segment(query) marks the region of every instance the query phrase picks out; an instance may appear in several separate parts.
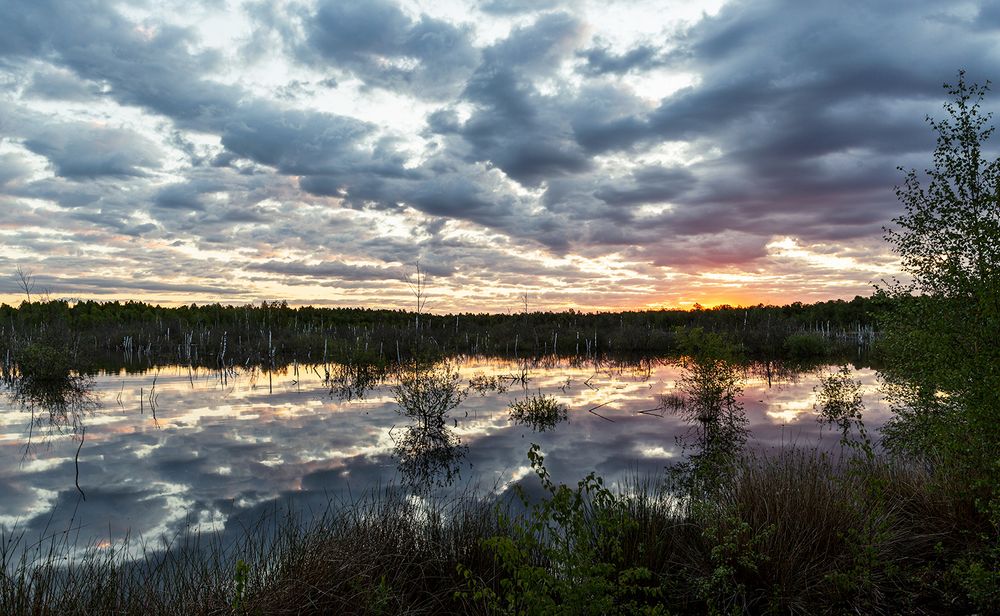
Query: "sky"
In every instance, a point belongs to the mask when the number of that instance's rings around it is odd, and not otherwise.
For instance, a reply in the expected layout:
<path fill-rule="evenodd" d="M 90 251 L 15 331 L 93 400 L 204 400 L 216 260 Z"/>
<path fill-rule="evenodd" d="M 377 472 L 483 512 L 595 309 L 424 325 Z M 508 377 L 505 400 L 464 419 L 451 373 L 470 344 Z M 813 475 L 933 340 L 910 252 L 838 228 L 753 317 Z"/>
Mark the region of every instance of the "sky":
<path fill-rule="evenodd" d="M 18 304 L 17 266 L 33 275 L 35 297 L 180 303 L 287 301 L 292 304 L 413 308 L 412 281 L 418 267 L 426 277 L 427 311 L 508 312 L 529 309 L 609 310 L 814 301 L 871 294 L 872 282 L 897 275 L 898 262 L 881 235 L 901 209 L 892 192 L 904 169 L 929 167 L 935 140 L 925 116 L 941 117 L 946 83 L 964 68 L 970 81 L 996 80 L 1000 57 L 1000 3 L 905 0 L 856 1 L 382 0 L 371 1 L 107 0 L 0 0 L 0 301 Z"/>

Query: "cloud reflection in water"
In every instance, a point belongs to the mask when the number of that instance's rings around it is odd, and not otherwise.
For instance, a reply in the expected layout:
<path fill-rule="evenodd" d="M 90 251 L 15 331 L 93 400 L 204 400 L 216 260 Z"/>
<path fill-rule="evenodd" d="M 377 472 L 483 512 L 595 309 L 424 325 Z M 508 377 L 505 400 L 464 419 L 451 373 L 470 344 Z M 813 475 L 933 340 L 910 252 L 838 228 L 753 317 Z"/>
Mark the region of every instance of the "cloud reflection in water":
<path fill-rule="evenodd" d="M 80 455 L 80 482 L 88 496 L 82 503 L 74 486 L 74 456 L 78 443 L 69 434 L 55 434 L 23 460 L 27 415 L 14 404 L 0 410 L 0 526 L 16 524 L 31 536 L 72 525 L 91 537 L 170 535 L 188 527 L 220 530 L 274 506 L 322 512 L 331 499 L 350 500 L 378 486 L 407 485 L 398 469 L 400 437 L 406 418 L 398 414 L 390 383 L 380 383 L 360 398 L 338 399 L 314 370 L 301 369 L 297 383 L 289 372 L 275 372 L 271 394 L 266 379 L 242 374 L 223 383 L 213 372 L 177 366 L 158 369 L 155 421 L 139 394 L 148 395 L 154 373 L 99 375 L 93 391 L 104 407 L 87 420 L 86 442 Z M 519 385 L 503 393 L 471 393 L 449 412 L 443 425 L 451 445 L 461 444 L 460 454 L 444 461 L 455 472 L 450 490 L 497 489 L 525 480 L 525 454 L 532 441 L 546 451 L 546 464 L 557 481 L 574 482 L 593 469 L 612 483 L 632 473 L 659 473 L 681 453 L 675 438 L 688 428 L 677 418 L 639 413 L 656 405 L 660 396 L 672 392 L 681 370 L 671 362 L 650 362 L 643 366 L 556 363 L 531 369 L 525 390 Z M 742 399 L 753 431 L 752 447 L 766 448 L 788 445 L 834 447 L 836 436 L 823 439 L 812 406 L 817 373 L 809 372 L 771 380 L 749 374 Z M 507 404 L 538 392 L 569 408 L 567 420 L 542 433 L 511 421 Z M 855 374 L 865 385 L 866 420 L 871 427 L 878 427 L 889 415 L 875 392 L 875 372 L 860 368 Z M 514 362 L 478 359 L 457 366 L 464 381 L 476 375 L 509 375 L 521 370 Z M 587 412 L 600 404 L 599 415 Z"/>

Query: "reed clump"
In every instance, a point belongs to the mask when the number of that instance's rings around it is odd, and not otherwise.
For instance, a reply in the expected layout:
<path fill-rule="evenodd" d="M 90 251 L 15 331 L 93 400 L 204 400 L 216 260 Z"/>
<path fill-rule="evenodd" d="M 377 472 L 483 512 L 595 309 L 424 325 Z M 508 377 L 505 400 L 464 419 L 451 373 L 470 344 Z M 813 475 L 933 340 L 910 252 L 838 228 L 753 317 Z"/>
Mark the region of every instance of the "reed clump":
<path fill-rule="evenodd" d="M 524 398 L 512 401 L 508 406 L 510 420 L 521 425 L 525 425 L 538 432 L 542 432 L 551 429 L 568 418 L 568 407 L 553 396 L 537 393 Z"/>

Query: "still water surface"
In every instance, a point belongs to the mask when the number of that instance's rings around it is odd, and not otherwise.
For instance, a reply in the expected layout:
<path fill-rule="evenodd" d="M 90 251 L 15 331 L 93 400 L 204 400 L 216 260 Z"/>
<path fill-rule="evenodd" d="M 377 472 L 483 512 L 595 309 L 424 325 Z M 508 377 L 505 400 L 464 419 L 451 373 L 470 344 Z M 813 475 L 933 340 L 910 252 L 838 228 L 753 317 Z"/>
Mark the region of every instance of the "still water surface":
<path fill-rule="evenodd" d="M 247 369 L 225 376 L 216 371 L 180 366 L 155 367 L 140 373 L 101 373 L 93 383 L 101 407 L 79 419 L 83 428 L 45 423 L 29 430 L 32 414 L 6 397 L 0 399 L 0 527 L 21 529 L 30 537 L 73 527 L 85 541 L 113 540 L 126 535 L 151 539 L 189 529 L 223 531 L 247 522 L 277 504 L 305 511 L 323 511 L 332 499 L 352 500 L 378 486 L 398 485 L 401 489 L 420 490 L 400 474 L 400 445 L 413 421 L 399 413 L 389 382 L 380 383 L 359 398 L 341 399 L 325 381 L 325 367 L 299 365 L 269 374 Z M 683 454 L 678 440 L 691 428 L 677 417 L 657 411 L 661 395 L 672 393 L 682 370 L 671 360 L 652 360 L 638 364 L 577 364 L 558 359 L 531 367 L 526 383 L 507 378 L 522 373 L 515 361 L 477 358 L 456 364 L 463 381 L 483 375 L 508 379 L 508 391 L 473 392 L 444 419 L 449 441 L 459 445 L 447 460 L 433 462 L 423 470 L 452 470 L 454 477 L 437 476 L 430 487 L 438 495 L 467 489 L 502 492 L 531 473 L 525 455 L 532 442 L 542 446 L 547 466 L 557 481 L 574 482 L 593 470 L 611 482 L 637 474 L 658 474 Z M 819 424 L 814 407 L 821 372 L 835 366 L 777 376 L 759 368 L 747 372 L 742 400 L 752 433 L 750 447 L 766 450 L 790 446 L 835 448 L 838 437 Z M 508 403 L 536 393 L 550 394 L 568 406 L 567 420 L 543 432 L 510 420 Z M 875 429 L 887 419 L 890 411 L 882 404 L 875 370 L 856 367 L 853 375 L 863 383 L 866 424 Z"/>

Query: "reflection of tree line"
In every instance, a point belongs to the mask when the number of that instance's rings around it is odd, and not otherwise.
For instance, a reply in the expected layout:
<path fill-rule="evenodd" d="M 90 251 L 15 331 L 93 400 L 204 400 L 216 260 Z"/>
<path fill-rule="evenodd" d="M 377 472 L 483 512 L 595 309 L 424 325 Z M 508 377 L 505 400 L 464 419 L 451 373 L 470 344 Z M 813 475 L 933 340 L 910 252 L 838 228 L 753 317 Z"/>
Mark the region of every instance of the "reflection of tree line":
<path fill-rule="evenodd" d="M 388 383 L 398 411 L 409 423 L 391 432 L 395 456 L 406 484 L 422 488 L 450 486 L 459 476 L 468 448 L 456 433 L 457 419 L 452 415 L 470 395 L 484 396 L 518 387 L 525 393 L 508 404 L 509 420 L 538 432 L 551 430 L 568 418 L 568 407 L 553 396 L 541 393 L 528 394 L 533 370 L 551 370 L 567 364 L 550 356 L 520 360 L 509 372 L 489 375 L 480 373 L 463 380 L 459 374 L 456 359 L 428 353 L 407 361 L 390 363 L 359 358 L 346 363 L 328 363 L 311 367 L 323 380 L 333 396 L 346 401 L 360 399 L 375 388 Z M 589 362 L 570 361 L 572 367 L 590 366 L 596 375 L 645 381 L 649 379 L 655 366 L 679 362 L 685 371 L 674 394 L 662 397 L 656 408 L 642 411 L 647 414 L 675 413 L 691 422 L 694 430 L 685 441 L 692 462 L 717 467 L 746 440 L 746 417 L 738 401 L 743 375 L 767 375 L 769 381 L 794 379 L 797 369 L 778 362 L 738 362 L 732 348 L 724 345 L 721 337 L 695 329 L 684 342 L 688 354 L 678 359 L 659 358 L 615 359 L 593 357 Z M 28 431 L 29 447 L 33 429 L 43 422 L 60 430 L 66 429 L 83 439 L 83 416 L 99 406 L 91 391 L 92 379 L 70 371 L 67 355 L 50 345 L 25 345 L 13 362 L 5 360 L 3 374 L 12 400 L 33 414 Z M 583 383 L 594 389 L 589 378 Z"/>

